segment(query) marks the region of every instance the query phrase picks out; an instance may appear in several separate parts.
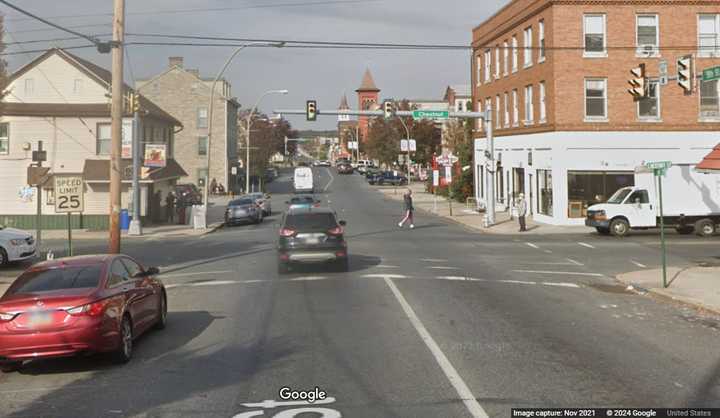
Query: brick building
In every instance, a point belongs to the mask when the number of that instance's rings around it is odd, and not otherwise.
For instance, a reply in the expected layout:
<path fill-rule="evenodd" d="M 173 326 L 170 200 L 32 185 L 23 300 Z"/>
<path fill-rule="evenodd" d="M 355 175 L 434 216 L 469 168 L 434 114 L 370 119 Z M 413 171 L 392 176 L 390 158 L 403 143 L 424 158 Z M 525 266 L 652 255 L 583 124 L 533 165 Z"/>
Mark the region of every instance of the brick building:
<path fill-rule="evenodd" d="M 148 79 L 137 80 L 137 89 L 183 123 L 184 129 L 175 136 L 176 157 L 188 174 L 187 180 L 199 186 L 207 171 L 207 152 L 211 153 L 211 172 L 209 177 L 224 185 L 227 190 L 237 192 L 240 186 L 239 177 L 232 171 L 238 172 L 238 133 L 237 118 L 239 105 L 231 93 L 231 86 L 227 81 L 221 80 L 217 83 L 213 111 L 212 150 L 208 150 L 208 126 L 210 94 L 214 78 L 201 78 L 198 70 L 184 68 L 183 57 L 170 57 L 168 68 L 160 74 Z"/>
<path fill-rule="evenodd" d="M 358 109 L 363 110 L 375 110 L 379 105 L 379 94 L 381 90 L 377 88 L 369 69 L 366 69 L 360 87 L 356 91 L 358 98 Z M 366 116 L 360 116 L 358 119 L 358 127 L 360 139 L 360 142 L 363 143 L 367 140 L 369 128 L 370 118 Z"/>
<path fill-rule="evenodd" d="M 670 160 L 677 164 L 696 164 L 718 141 L 715 133 L 720 127 L 720 110 L 717 81 L 707 82 L 698 79 L 696 91 L 687 96 L 674 80 L 662 87 L 658 83 L 660 60 L 667 60 L 669 76 L 675 76 L 677 57 L 695 53 L 697 71 L 720 64 L 720 10 L 716 1 L 690 0 L 599 0 L 595 1 L 513 0 L 473 30 L 472 89 L 473 101 L 476 111 L 491 110 L 496 149 L 496 199 L 500 208 L 507 207 L 521 191 L 528 197 L 530 210 L 538 221 L 557 224 L 581 224 L 586 208 L 597 201 L 606 199 L 617 189 L 633 182 L 634 167 L 651 160 Z M 488 168 L 484 152 L 486 148 L 484 129 L 478 123 L 475 134 L 476 176 L 476 196 L 484 203 Z M 646 63 L 649 80 L 648 97 L 637 101 L 627 92 L 630 68 Z"/>
<path fill-rule="evenodd" d="M 359 131 L 358 121 L 351 119 L 350 115 L 344 115 L 338 115 L 338 131 L 340 151 L 339 152 L 338 157 L 349 157 L 355 155 L 355 151 L 349 149 L 348 143 L 356 141 Z M 344 94 L 341 100 L 338 110 L 350 110 L 348 102 L 347 96 Z"/>

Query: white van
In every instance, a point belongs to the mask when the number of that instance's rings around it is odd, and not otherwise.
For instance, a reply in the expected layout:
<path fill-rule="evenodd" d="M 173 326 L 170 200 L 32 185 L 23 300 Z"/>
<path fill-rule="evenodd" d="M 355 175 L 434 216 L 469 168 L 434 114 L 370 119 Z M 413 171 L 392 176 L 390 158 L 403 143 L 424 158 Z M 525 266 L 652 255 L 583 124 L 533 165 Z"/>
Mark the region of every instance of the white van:
<path fill-rule="evenodd" d="M 314 191 L 313 176 L 312 169 L 308 167 L 297 167 L 294 172 L 294 179 L 293 184 L 295 193 L 313 193 Z"/>

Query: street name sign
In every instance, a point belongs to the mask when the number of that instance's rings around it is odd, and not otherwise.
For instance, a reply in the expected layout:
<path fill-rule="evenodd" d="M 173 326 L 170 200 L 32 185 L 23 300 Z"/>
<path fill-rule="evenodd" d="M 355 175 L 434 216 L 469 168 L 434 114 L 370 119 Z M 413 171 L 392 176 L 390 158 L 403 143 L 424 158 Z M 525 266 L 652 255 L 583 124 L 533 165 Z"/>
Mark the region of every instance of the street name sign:
<path fill-rule="evenodd" d="M 84 208 L 84 183 L 81 175 L 54 175 L 54 182 L 55 204 L 55 212 L 60 213 L 83 212 Z"/>
<path fill-rule="evenodd" d="M 413 110 L 413 119 L 449 119 L 449 111 L 435 110 Z"/>
<path fill-rule="evenodd" d="M 662 169 L 664 170 L 669 168 L 672 166 L 672 162 L 668 161 L 660 161 L 656 162 L 649 162 L 645 163 L 645 167 L 655 170 L 658 169 Z"/>
<path fill-rule="evenodd" d="M 715 66 L 717 67 L 711 67 L 703 70 L 702 76 L 704 82 L 712 81 L 720 79 L 720 66 Z"/>
<path fill-rule="evenodd" d="M 666 60 L 661 60 L 658 65 L 659 73 L 659 77 L 658 77 L 660 85 L 664 86 L 668 84 L 668 61 Z"/>

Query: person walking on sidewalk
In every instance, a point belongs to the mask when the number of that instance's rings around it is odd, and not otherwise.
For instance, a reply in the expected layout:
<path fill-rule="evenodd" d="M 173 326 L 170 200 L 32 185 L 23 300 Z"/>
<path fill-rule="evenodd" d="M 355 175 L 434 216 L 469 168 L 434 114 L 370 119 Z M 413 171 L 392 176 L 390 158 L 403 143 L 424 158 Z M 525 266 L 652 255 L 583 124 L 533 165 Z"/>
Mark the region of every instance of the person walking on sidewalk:
<path fill-rule="evenodd" d="M 397 224 L 401 228 L 404 226 L 405 222 L 410 221 L 410 229 L 414 228 L 413 212 L 414 210 L 412 196 L 412 191 L 408 188 L 406 193 L 403 195 L 404 203 L 405 215 L 403 219 Z"/>
<path fill-rule="evenodd" d="M 527 231 L 526 226 L 526 222 L 525 217 L 527 213 L 527 202 L 523 193 L 520 193 L 517 205 L 517 211 L 518 219 L 520 227 L 519 232 L 523 232 Z"/>
<path fill-rule="evenodd" d="M 171 224 L 174 222 L 175 208 L 176 199 L 174 194 L 173 192 L 169 192 L 166 198 L 166 212 L 167 222 Z"/>

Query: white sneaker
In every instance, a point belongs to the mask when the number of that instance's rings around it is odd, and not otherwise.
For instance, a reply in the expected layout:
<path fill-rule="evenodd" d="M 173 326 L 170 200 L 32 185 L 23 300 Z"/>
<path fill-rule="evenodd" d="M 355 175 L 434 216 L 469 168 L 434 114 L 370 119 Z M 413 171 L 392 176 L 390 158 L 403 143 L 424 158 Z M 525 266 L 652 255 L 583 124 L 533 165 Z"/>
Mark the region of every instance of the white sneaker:
<path fill-rule="evenodd" d="M 414 224 L 411 224 L 410 227 L 410 229 L 414 229 Z"/>
<path fill-rule="evenodd" d="M 403 224 L 402 223 L 398 223 L 398 227 L 402 228 Z"/>

